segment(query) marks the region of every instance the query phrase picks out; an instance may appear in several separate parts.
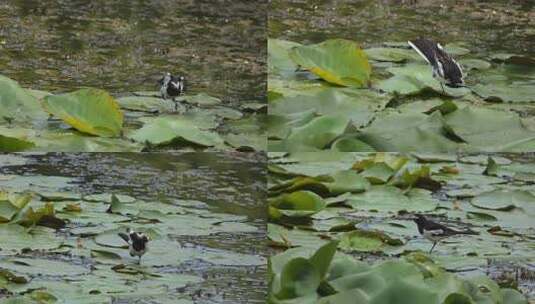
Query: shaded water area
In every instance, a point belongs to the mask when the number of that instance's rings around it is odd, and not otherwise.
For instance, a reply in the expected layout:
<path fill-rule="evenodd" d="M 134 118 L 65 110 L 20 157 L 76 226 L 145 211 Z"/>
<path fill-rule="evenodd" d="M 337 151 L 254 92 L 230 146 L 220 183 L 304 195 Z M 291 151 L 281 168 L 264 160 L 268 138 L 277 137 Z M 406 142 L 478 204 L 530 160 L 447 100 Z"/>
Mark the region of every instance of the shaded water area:
<path fill-rule="evenodd" d="M 470 50 L 483 54 L 495 52 L 507 52 L 531 56 L 535 55 L 535 5 L 533 1 L 504 1 L 500 0 L 486 1 L 466 0 L 462 1 L 412 0 L 400 0 L 330 1 L 270 0 L 269 26 L 268 37 L 273 38 L 285 39 L 307 44 L 320 42 L 332 38 L 343 38 L 357 41 L 367 47 L 387 42 L 403 42 L 422 35 L 445 44 L 449 42 L 464 42 Z"/>
<path fill-rule="evenodd" d="M 222 99 L 235 105 L 242 101 L 253 100 L 263 101 L 265 94 L 265 13 L 267 4 L 263 1 L 153 0 L 77 1 L 30 1 L 10 0 L 0 2 L 0 73 L 19 82 L 22 86 L 53 92 L 73 91 L 81 87 L 94 87 L 104 89 L 116 94 L 125 94 L 136 91 L 155 91 L 159 80 L 165 71 L 185 75 L 192 93 L 203 92 Z"/>
<path fill-rule="evenodd" d="M 0 178 L 0 185 L 13 188 L 18 186 L 20 191 L 28 189 L 38 193 L 40 189 L 53 187 L 60 191 L 85 195 L 104 193 L 127 195 L 146 202 L 177 202 L 178 206 L 190 203 L 192 207 L 199 208 L 195 201 L 204 203 L 200 214 L 228 214 L 230 222 L 236 216 L 242 217 L 239 224 L 257 228 L 233 232 L 205 233 L 198 234 L 194 229 L 170 236 L 185 250 L 191 249 L 202 254 L 222 250 L 232 253 L 224 258 L 232 260 L 232 254 L 241 254 L 245 257 L 265 257 L 265 215 L 266 180 L 265 155 L 260 154 L 222 153 L 91 153 L 70 154 L 50 153 L 46 154 L 22 154 L 0 155 Z M 199 257 L 172 267 L 156 267 L 160 272 L 193 275 L 203 279 L 200 283 L 190 284 L 178 290 L 176 297 L 193 300 L 197 303 L 264 303 L 266 294 L 265 280 L 266 270 L 264 265 L 256 264 L 246 265 L 218 263 L 213 264 Z M 123 299 L 119 295 L 113 303 L 150 303 L 142 300 Z"/>

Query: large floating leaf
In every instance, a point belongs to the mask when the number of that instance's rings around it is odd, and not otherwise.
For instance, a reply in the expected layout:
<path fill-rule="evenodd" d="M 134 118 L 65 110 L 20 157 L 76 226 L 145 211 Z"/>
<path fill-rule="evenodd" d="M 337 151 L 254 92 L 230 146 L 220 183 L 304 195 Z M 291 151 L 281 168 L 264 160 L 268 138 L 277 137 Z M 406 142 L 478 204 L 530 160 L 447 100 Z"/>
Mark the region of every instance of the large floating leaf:
<path fill-rule="evenodd" d="M 399 212 L 403 210 L 410 212 L 425 212 L 434 210 L 437 206 L 437 202 L 432 199 L 429 192 L 421 189 L 413 189 L 407 194 L 405 194 L 398 188 L 390 186 L 377 186 L 361 194 L 353 194 L 348 198 L 347 203 L 356 209 L 383 212 Z"/>
<path fill-rule="evenodd" d="M 0 124 L 7 122 L 13 122 L 28 125 L 38 125 L 45 122 L 48 116 L 43 110 L 37 99 L 22 88 L 21 88 L 17 82 L 4 76 L 0 75 Z"/>
<path fill-rule="evenodd" d="M 285 116 L 306 111 L 312 111 L 318 115 L 330 115 L 349 118 L 354 126 L 361 127 L 367 125 L 373 118 L 375 113 L 383 109 L 391 98 L 383 94 L 367 90 L 330 89 L 313 96 L 304 95 L 282 99 L 273 104 L 269 109 L 270 114 Z"/>
<path fill-rule="evenodd" d="M 0 262 L 0 267 L 14 271 L 18 273 L 47 275 L 66 276 L 74 276 L 89 273 L 89 269 L 81 266 L 75 265 L 60 261 L 49 260 L 37 258 L 13 258 Z"/>
<path fill-rule="evenodd" d="M 472 89 L 475 93 L 485 99 L 490 101 L 507 102 L 531 102 L 535 101 L 535 87 L 532 83 L 531 85 L 525 84 L 527 85 L 512 84 L 501 82 L 494 82 L 496 83 L 482 84 L 476 84 Z"/>
<path fill-rule="evenodd" d="M 138 142 L 146 142 L 157 145 L 167 144 L 176 139 L 181 139 L 187 142 L 207 147 L 210 146 L 218 146 L 223 144 L 223 140 L 217 133 L 206 130 L 202 126 L 200 127 L 196 125 L 196 121 L 191 119 L 172 115 L 174 116 L 161 116 L 147 123 L 140 129 L 133 132 L 129 137 Z"/>
<path fill-rule="evenodd" d="M 386 112 L 380 114 L 369 127 L 363 129 L 359 139 L 372 147 L 378 151 L 401 151 L 450 152 L 457 151 L 457 143 L 446 137 L 445 126 L 444 119 L 439 111 L 436 111 L 429 116 L 419 113 L 408 113 Z"/>
<path fill-rule="evenodd" d="M 343 86 L 349 86 L 364 87 L 367 85 L 371 72 L 371 68 L 366 55 L 355 42 L 341 39 L 334 39 L 325 41 L 319 44 L 306 46 L 300 46 L 293 48 L 290 52 L 290 56 L 295 63 L 331 83 Z"/>
<path fill-rule="evenodd" d="M 49 113 L 60 118 L 66 123 L 80 131 L 89 134 L 107 137 L 120 136 L 123 123 L 123 115 L 116 100 L 105 91 L 97 89 L 82 89 L 74 92 L 60 95 L 51 95 L 46 97 L 43 104 Z"/>
<path fill-rule="evenodd" d="M 281 214 L 292 217 L 306 217 L 318 212 L 325 208 L 325 201 L 321 197 L 314 193 L 309 191 L 297 191 L 290 194 L 284 194 L 274 199 L 270 203 L 270 208 L 275 215 Z"/>
<path fill-rule="evenodd" d="M 26 140 L 0 134 L 0 152 L 18 152 L 30 149 L 36 146 L 35 145 L 35 144 L 31 142 Z M 0 127 L 0 132 L 2 132 L 2 130 Z"/>
<path fill-rule="evenodd" d="M 469 144 L 477 147 L 485 151 L 505 151 L 509 152 L 520 151 L 532 151 L 535 147 L 535 134 L 525 128 L 517 114 L 482 108 L 468 106 L 451 113 L 445 116 L 446 122 L 450 130 Z"/>
<path fill-rule="evenodd" d="M 370 251 L 370 252 L 383 250 L 382 248 L 389 245 L 398 246 L 404 244 L 398 239 L 394 239 L 385 234 L 381 232 L 375 231 L 356 230 L 354 231 L 346 232 L 341 236 L 340 241 L 339 247 L 345 250 L 350 251 Z"/>
<path fill-rule="evenodd" d="M 397 92 L 401 94 L 414 94 L 418 93 L 427 87 L 438 93 L 445 94 L 451 96 L 462 96 L 470 93 L 470 90 L 466 88 L 450 88 L 446 86 L 441 86 L 439 81 L 433 77 L 432 70 L 429 65 L 415 64 L 408 64 L 401 67 L 391 67 L 386 70 L 395 76 L 394 77 L 383 81 L 378 84 L 379 88 L 385 91 L 393 93 Z"/>
<path fill-rule="evenodd" d="M 530 192 L 517 190 L 513 191 L 501 190 L 497 190 L 489 192 L 483 193 L 472 199 L 471 204 L 479 208 L 508 211 L 514 208 L 523 208 L 527 212 L 535 214 L 535 196 Z"/>
<path fill-rule="evenodd" d="M 375 48 L 364 49 L 364 53 L 365 52 L 369 59 L 378 61 L 397 62 L 403 62 L 409 60 L 416 60 L 420 59 L 418 54 L 411 50 L 407 49 L 400 48 L 382 47 L 377 47 Z"/>
<path fill-rule="evenodd" d="M 268 39 L 268 70 L 270 74 L 274 74 L 287 75 L 295 73 L 297 66 L 291 59 L 289 55 L 289 50 L 294 47 L 301 45 L 294 42 L 276 39 Z"/>
<path fill-rule="evenodd" d="M 343 133 L 348 125 L 349 121 L 347 118 L 338 116 L 322 116 L 312 120 L 303 126 L 294 128 L 285 140 L 286 145 L 289 150 L 304 151 L 314 151 L 322 149 L 330 143 L 337 137 Z"/>

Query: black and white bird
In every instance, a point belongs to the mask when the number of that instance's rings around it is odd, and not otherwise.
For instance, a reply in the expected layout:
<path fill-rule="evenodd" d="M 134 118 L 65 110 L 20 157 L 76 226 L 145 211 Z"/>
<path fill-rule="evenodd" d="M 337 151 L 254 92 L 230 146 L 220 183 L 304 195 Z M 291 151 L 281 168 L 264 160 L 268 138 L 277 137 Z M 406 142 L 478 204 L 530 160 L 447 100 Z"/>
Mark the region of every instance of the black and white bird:
<path fill-rule="evenodd" d="M 444 84 L 449 87 L 456 88 L 464 86 L 464 75 L 461 66 L 449 54 L 445 52 L 441 44 L 425 38 L 418 38 L 413 40 L 408 41 L 408 44 L 432 66 L 433 77 L 437 79 L 440 83 L 444 93 L 443 83 Z"/>
<path fill-rule="evenodd" d="M 160 92 L 161 96 L 164 100 L 170 98 L 175 104 L 175 111 L 179 110 L 178 109 L 178 103 L 175 98 L 184 94 L 185 90 L 185 77 L 181 76 L 174 76 L 170 73 L 166 73 L 163 78 L 161 78 L 159 82 L 160 84 Z"/>
<path fill-rule="evenodd" d="M 443 225 L 427 219 L 422 215 L 416 213 L 416 218 L 413 219 L 417 225 L 419 233 L 427 239 L 433 242 L 433 245 L 428 253 L 431 253 L 437 243 L 446 238 L 455 235 L 465 234 L 472 235 L 478 235 L 478 233 L 472 230 L 460 231 L 455 230 Z"/>
<path fill-rule="evenodd" d="M 119 232 L 118 235 L 129 244 L 129 252 L 130 256 L 139 256 L 138 264 L 140 264 L 141 257 L 148 251 L 148 247 L 149 237 L 143 233 L 139 233 L 134 231 L 127 227 L 126 233 Z"/>

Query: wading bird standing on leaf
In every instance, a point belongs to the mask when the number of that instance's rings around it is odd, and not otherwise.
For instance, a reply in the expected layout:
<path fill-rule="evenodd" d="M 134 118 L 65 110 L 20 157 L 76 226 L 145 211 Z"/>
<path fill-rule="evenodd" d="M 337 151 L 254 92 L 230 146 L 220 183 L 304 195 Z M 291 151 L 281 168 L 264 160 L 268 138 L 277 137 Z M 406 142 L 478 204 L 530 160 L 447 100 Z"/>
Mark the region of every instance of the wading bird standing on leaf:
<path fill-rule="evenodd" d="M 408 44 L 431 65 L 434 79 L 435 77 L 440 83 L 444 93 L 443 83 L 444 84 L 449 87 L 456 88 L 464 86 L 463 73 L 461 66 L 447 53 L 444 50 L 440 44 L 425 38 L 418 38 L 413 40 L 408 41 Z"/>
<path fill-rule="evenodd" d="M 138 264 L 140 264 L 141 257 L 149 250 L 147 244 L 149 240 L 148 236 L 142 233 L 135 232 L 128 227 L 125 234 L 121 232 L 117 234 L 121 237 L 121 238 L 126 241 L 129 246 L 129 252 L 130 256 L 139 256 Z"/>
<path fill-rule="evenodd" d="M 163 78 L 161 78 L 159 82 L 160 84 L 160 91 L 161 97 L 165 100 L 171 98 L 175 105 L 175 113 L 178 109 L 178 101 L 176 101 L 176 97 L 184 94 L 185 90 L 185 77 L 181 76 L 174 76 L 170 73 L 166 73 Z"/>
<path fill-rule="evenodd" d="M 427 239 L 433 242 L 433 245 L 428 253 L 431 253 L 437 243 L 446 238 L 455 235 L 463 235 L 461 234 L 470 235 L 478 235 L 478 233 L 472 230 L 460 231 L 454 230 L 446 226 L 427 219 L 422 215 L 416 213 L 416 218 L 413 219 L 417 225 L 419 233 Z"/>

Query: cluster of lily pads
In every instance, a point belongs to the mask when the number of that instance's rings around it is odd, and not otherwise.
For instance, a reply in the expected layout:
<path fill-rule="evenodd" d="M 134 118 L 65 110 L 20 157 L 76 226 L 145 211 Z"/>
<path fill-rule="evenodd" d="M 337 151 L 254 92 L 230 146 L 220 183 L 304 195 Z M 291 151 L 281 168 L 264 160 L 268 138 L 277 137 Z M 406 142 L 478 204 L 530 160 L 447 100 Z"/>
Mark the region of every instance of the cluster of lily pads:
<path fill-rule="evenodd" d="M 197 201 L 173 200 L 165 202 L 157 201 L 142 201 L 130 196 L 105 193 L 87 195 L 71 192 L 21 192 L 20 186 L 25 180 L 16 181 L 17 177 L 0 176 L 0 278 L 0 293 L 9 297 L 1 303 L 108 303 L 114 300 L 135 302 L 141 299 L 153 303 L 193 303 L 185 289 L 202 283 L 205 279 L 181 268 L 180 264 L 195 263 L 225 267 L 254 266 L 264 265 L 265 261 L 261 256 L 243 254 L 208 247 L 182 245 L 176 240 L 181 236 L 198 236 L 225 233 L 255 232 L 259 229 L 246 223 L 244 216 L 214 213 L 209 211 L 205 203 Z M 138 265 L 135 257 L 129 256 L 127 244 L 116 234 L 128 227 L 150 235 L 149 251 Z"/>
<path fill-rule="evenodd" d="M 193 106 L 186 114 L 174 113 L 174 105 L 172 101 L 159 98 L 157 92 L 137 92 L 132 96 L 115 98 L 105 91 L 98 89 L 88 88 L 68 93 L 55 95 L 48 92 L 22 88 L 16 81 L 0 75 L 0 151 L 6 152 L 29 151 L 82 152 L 138 152 L 144 150 L 225 150 L 234 149 L 251 151 L 265 149 L 264 115 L 259 114 L 265 109 L 265 105 L 254 103 L 245 104 L 240 111 L 224 105 L 220 99 L 202 93 L 179 98 Z"/>
<path fill-rule="evenodd" d="M 490 303 L 527 304 L 525 298 L 516 290 L 503 288 L 487 277 L 481 276 L 464 279 L 443 270 L 429 260 L 417 255 L 409 255 L 399 260 L 386 261 L 371 265 L 335 251 L 338 243 L 333 241 L 324 245 L 314 252 L 300 248 L 291 249 L 279 255 L 272 257 L 270 261 L 270 291 L 268 303 L 301 303 L 372 304 L 395 303 L 431 304 Z"/>
<path fill-rule="evenodd" d="M 503 155 L 493 155 L 366 153 L 329 152 L 269 153 L 269 210 L 268 237 L 272 246 L 286 251 L 270 258 L 271 287 L 270 298 L 273 303 L 347 303 L 353 298 L 362 299 L 362 303 L 378 303 L 407 291 L 402 298 L 414 297 L 416 304 L 427 298 L 434 299 L 424 303 L 527 303 L 518 292 L 507 289 L 501 291 L 497 284 L 506 288 L 525 288 L 529 282 L 518 279 L 534 272 L 535 256 L 532 252 L 535 244 L 533 222 L 535 218 L 535 168 L 530 157 L 516 159 Z M 415 214 L 423 214 L 458 230 L 472 229 L 480 234 L 457 236 L 441 242 L 429 256 L 428 252 L 432 244 L 420 235 L 413 220 Z M 323 246 L 334 247 L 341 260 L 329 266 L 331 258 L 314 258 L 313 252 Z M 379 264 L 367 266 L 353 258 L 356 253 L 362 259 Z M 459 272 L 462 276 L 450 275 L 446 271 Z M 488 275 L 497 283 L 481 276 Z"/>
<path fill-rule="evenodd" d="M 268 151 L 313 151 L 328 150 L 350 152 L 397 151 L 448 152 L 462 151 L 471 152 L 515 152 L 532 151 L 535 147 L 533 104 L 535 100 L 535 59 L 524 56 L 511 54 L 493 54 L 484 59 L 472 54 L 464 45 L 448 44 L 443 47 L 457 59 L 467 74 L 466 81 L 467 87 L 457 88 L 442 87 L 438 81 L 432 77 L 431 67 L 405 43 L 385 43 L 381 46 L 362 50 L 356 42 L 340 39 L 327 40 L 318 44 L 306 45 L 284 40 L 268 39 Z"/>

